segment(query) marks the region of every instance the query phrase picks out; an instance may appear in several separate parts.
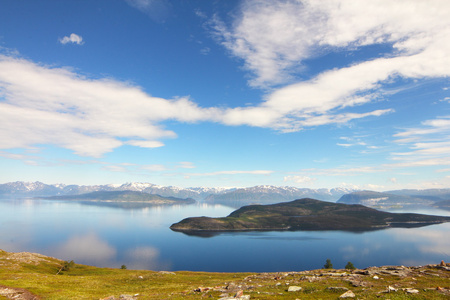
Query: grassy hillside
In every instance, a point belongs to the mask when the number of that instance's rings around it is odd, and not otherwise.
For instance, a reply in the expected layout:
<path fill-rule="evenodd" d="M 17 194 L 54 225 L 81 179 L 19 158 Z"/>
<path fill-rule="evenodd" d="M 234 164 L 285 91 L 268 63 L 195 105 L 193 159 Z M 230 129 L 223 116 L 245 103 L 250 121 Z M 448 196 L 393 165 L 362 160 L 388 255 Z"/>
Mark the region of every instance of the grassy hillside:
<path fill-rule="evenodd" d="M 298 272 L 261 273 L 231 273 L 181 272 L 163 272 L 100 268 L 76 264 L 72 265 L 66 270 L 60 270 L 66 263 L 57 259 L 30 253 L 10 253 L 0 250 L 0 299 L 151 299 L 218 299 L 242 294 L 254 299 L 336 299 L 349 290 L 359 299 L 447 299 L 450 295 L 449 287 L 450 277 L 450 266 L 429 265 L 422 267 L 373 267 L 363 270 L 339 270 L 327 269 Z M 289 291 L 289 287 L 299 287 L 298 291 Z"/>
<path fill-rule="evenodd" d="M 387 227 L 413 227 L 446 222 L 450 222 L 450 217 L 444 217 L 415 214 L 383 212 L 360 205 L 351 205 L 326 202 L 307 198 L 290 202 L 268 205 L 252 205 L 243 207 L 231 213 L 227 218 L 215 218 L 201 217 L 185 219 L 171 226 L 171 230 L 184 232 L 207 231 L 241 231 L 264 230 L 350 230 L 354 231 L 365 230 L 370 230 Z"/>

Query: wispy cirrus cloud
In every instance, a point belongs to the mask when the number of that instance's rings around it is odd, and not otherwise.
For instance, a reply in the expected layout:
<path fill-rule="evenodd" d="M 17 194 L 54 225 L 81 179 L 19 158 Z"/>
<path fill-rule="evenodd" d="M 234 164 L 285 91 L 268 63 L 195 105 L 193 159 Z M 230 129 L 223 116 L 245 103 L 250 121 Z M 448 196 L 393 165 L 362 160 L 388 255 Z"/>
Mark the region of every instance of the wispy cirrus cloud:
<path fill-rule="evenodd" d="M 269 175 L 273 173 L 274 173 L 274 171 L 268 170 L 248 170 L 250 171 L 242 170 L 230 170 L 226 171 L 209 172 L 205 173 L 190 173 L 185 175 L 192 176 L 207 176 L 226 175 L 240 175 L 244 174 L 257 175 Z"/>
<path fill-rule="evenodd" d="M 304 60 L 322 55 L 333 51 L 376 44 L 391 43 L 396 51 L 391 54 L 392 58 L 403 57 L 429 51 L 439 51 L 436 46 L 444 46 L 446 50 L 450 42 L 439 39 L 448 34 L 448 13 L 450 5 L 447 1 L 424 2 L 420 1 L 398 1 L 380 0 L 355 3 L 343 0 L 303 1 L 288 0 L 272 2 L 260 0 L 243 1 L 240 13 L 230 28 L 218 19 L 215 20 L 214 28 L 223 45 L 229 49 L 235 56 L 242 58 L 247 68 L 256 75 L 250 84 L 257 86 L 284 83 L 294 73 L 298 73 L 298 67 Z M 427 55 L 433 65 L 439 63 L 428 54 Z"/>
<path fill-rule="evenodd" d="M 444 37 L 450 35 L 450 22 L 448 16 L 450 4 L 445 1 L 424 2 L 420 1 L 390 1 L 384 0 L 354 3 L 347 1 L 295 1 L 291 0 L 270 2 L 255 0 L 243 2 L 241 12 L 230 27 L 216 18 L 213 27 L 222 44 L 234 55 L 242 59 L 247 70 L 255 75 L 249 84 L 255 87 L 266 88 L 275 87 L 258 106 L 230 108 L 224 117 L 224 123 L 231 125 L 245 125 L 273 128 L 285 132 L 296 131 L 308 127 L 332 124 L 344 124 L 356 119 L 374 116 L 378 117 L 395 111 L 390 108 L 350 113 L 352 107 L 361 106 L 378 101 L 383 94 L 381 87 L 397 79 L 414 78 L 444 77 L 450 75 L 450 59 L 447 54 L 450 50 L 450 41 Z M 305 60 L 336 51 L 356 51 L 361 47 L 380 44 L 391 45 L 391 51 L 368 60 L 326 70 L 306 80 L 302 77 L 301 67 Z"/>
<path fill-rule="evenodd" d="M 327 175 L 325 176 L 355 176 L 365 174 L 382 172 L 386 171 L 386 168 L 380 167 L 365 166 L 359 167 L 354 167 L 348 166 L 350 167 L 341 166 L 343 167 L 318 169 L 319 168 L 304 169 L 300 172 L 310 175 L 319 176 Z"/>
<path fill-rule="evenodd" d="M 125 0 L 129 5 L 135 8 L 148 15 L 153 21 L 161 23 L 165 21 L 170 14 L 171 10 L 171 3 L 167 0 Z"/>
<path fill-rule="evenodd" d="M 114 172 L 131 173 L 136 174 L 143 173 L 164 173 L 167 171 L 173 171 L 181 169 L 192 169 L 196 168 L 193 162 L 181 162 L 173 164 L 143 164 L 121 163 L 113 163 L 94 161 L 91 163 L 99 164 L 103 165 L 102 169 Z"/>
<path fill-rule="evenodd" d="M 293 182 L 297 184 L 303 184 L 313 182 L 317 180 L 316 178 L 312 178 L 307 176 L 291 175 L 289 176 L 285 176 L 284 178 L 284 182 Z"/>
<path fill-rule="evenodd" d="M 407 147 L 407 150 L 400 152 L 395 152 L 391 153 L 391 159 L 396 162 L 389 165 L 391 166 L 398 167 L 406 167 L 450 165 L 450 116 L 444 116 L 438 118 L 422 122 L 421 125 L 413 128 L 406 129 L 394 135 L 394 142 L 403 146 Z"/>

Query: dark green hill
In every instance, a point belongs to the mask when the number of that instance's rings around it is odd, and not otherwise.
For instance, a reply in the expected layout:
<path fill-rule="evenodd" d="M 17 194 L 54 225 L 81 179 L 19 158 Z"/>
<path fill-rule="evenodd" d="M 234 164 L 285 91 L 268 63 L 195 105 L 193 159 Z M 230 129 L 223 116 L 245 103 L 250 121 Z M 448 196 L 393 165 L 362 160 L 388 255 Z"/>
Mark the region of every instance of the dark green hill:
<path fill-rule="evenodd" d="M 190 233 L 201 232 L 242 231 L 303 230 L 343 230 L 358 231 L 371 230 L 390 227 L 416 227 L 446 222 L 450 222 L 450 217 L 433 216 L 408 213 L 390 213 L 380 211 L 360 205 L 351 205 L 327 202 L 306 198 L 290 202 L 268 205 L 252 205 L 243 207 L 233 212 L 229 216 L 222 218 L 214 218 L 204 217 L 188 218 L 174 224 L 170 227 L 172 230 Z"/>
<path fill-rule="evenodd" d="M 88 204 L 104 205 L 134 208 L 151 205 L 163 205 L 186 204 L 191 204 L 196 202 L 195 200 L 188 198 L 189 199 L 184 199 L 172 197 L 165 197 L 158 195 L 135 191 L 98 191 L 84 194 L 46 197 L 41 197 L 38 199 L 73 201 L 79 201 Z"/>

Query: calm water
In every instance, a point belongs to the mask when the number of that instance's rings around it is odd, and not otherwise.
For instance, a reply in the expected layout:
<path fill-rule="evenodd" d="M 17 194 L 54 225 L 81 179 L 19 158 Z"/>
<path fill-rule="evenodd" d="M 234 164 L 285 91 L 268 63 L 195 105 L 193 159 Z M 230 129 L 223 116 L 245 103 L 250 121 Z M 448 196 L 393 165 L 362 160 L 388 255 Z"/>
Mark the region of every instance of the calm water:
<path fill-rule="evenodd" d="M 188 236 L 182 233 L 172 232 L 168 226 L 188 216 L 226 216 L 234 209 L 218 205 L 198 205 L 144 208 L 130 210 L 62 202 L 38 200 L 14 200 L 2 199 L 0 203 L 0 249 L 15 252 L 23 251 L 36 252 L 66 260 L 73 260 L 77 263 L 106 267 L 119 267 L 124 264 L 130 269 L 177 270 L 230 272 L 252 271 L 256 272 L 275 271 L 295 271 L 320 268 L 324 265 L 326 259 L 330 258 L 335 268 L 343 268 L 348 261 L 360 268 L 377 265 L 420 265 L 450 260 L 450 223 L 411 229 L 390 229 L 372 232 L 356 233 L 333 231 L 311 232 L 301 232 L 229 233 L 207 238 Z M 431 214 L 450 215 L 447 210 L 426 211 Z"/>

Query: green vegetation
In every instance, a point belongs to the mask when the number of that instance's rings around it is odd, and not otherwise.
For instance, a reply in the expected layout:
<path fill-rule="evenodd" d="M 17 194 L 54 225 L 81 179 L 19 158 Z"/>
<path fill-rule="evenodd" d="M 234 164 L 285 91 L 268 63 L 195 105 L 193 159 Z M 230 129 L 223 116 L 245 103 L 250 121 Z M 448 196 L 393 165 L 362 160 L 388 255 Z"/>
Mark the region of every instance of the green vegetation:
<path fill-rule="evenodd" d="M 333 269 L 333 266 L 330 259 L 327 259 L 325 265 L 324 264 L 324 269 Z"/>
<path fill-rule="evenodd" d="M 227 218 L 210 218 L 206 217 L 188 218 L 172 225 L 171 230 L 193 234 L 197 232 L 244 231 L 291 230 L 342 230 L 357 231 L 372 230 L 390 227 L 416 227 L 445 222 L 450 222 L 450 217 L 431 216 L 418 214 L 396 213 L 383 212 L 360 205 L 351 205 L 327 202 L 306 198 L 290 202 L 268 205 L 255 205 L 245 206 L 231 213 Z"/>
<path fill-rule="evenodd" d="M 63 262 L 61 267 L 56 274 L 56 275 L 61 274 L 63 274 L 60 272 L 68 271 L 74 267 L 75 265 L 74 261 L 72 260 L 70 261 L 65 261 Z"/>
<path fill-rule="evenodd" d="M 72 263 L 36 254 L 24 253 L 10 253 L 0 250 L 0 300 L 5 286 L 9 289 L 20 289 L 20 295 L 25 290 L 43 299 L 103 299 L 109 297 L 119 299 L 120 295 L 136 295 L 133 299 L 218 299 L 224 294 L 232 296 L 240 290 L 246 295 L 250 295 L 251 299 L 338 299 L 345 291 L 350 290 L 360 299 L 448 299 L 450 295 L 450 272 L 445 268 L 437 265 L 420 267 L 393 267 L 371 268 L 363 270 L 316 270 L 300 272 L 262 273 L 228 273 L 184 272 L 157 272 L 153 271 L 99 268 Z M 303 288 L 295 293 L 287 291 L 291 285 Z M 61 274 L 56 275 L 59 269 L 66 264 L 71 266 Z M 409 288 L 417 290 L 417 294 L 408 293 Z M 393 287 L 388 294 L 388 287 Z"/>
<path fill-rule="evenodd" d="M 350 270 L 355 270 L 356 268 L 353 264 L 352 262 L 348 262 L 345 267 L 345 269 Z"/>

